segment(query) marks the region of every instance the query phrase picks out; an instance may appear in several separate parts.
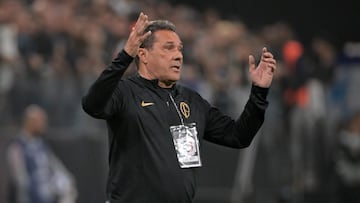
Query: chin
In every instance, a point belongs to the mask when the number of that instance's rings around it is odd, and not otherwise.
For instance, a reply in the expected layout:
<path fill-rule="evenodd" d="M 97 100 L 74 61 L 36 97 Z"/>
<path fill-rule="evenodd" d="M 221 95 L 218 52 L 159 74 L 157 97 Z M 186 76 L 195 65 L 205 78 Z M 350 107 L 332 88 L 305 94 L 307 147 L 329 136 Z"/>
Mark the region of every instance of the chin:
<path fill-rule="evenodd" d="M 174 76 L 170 77 L 167 77 L 164 81 L 172 82 L 173 83 L 177 82 L 180 78 L 180 76 Z"/>
<path fill-rule="evenodd" d="M 180 76 L 181 75 L 173 75 L 169 76 L 168 74 L 168 77 L 165 77 L 158 79 L 168 86 L 171 85 L 175 84 L 178 80 L 179 82 Z"/>
<path fill-rule="evenodd" d="M 170 79 L 169 78 L 168 83 L 176 84 L 175 83 L 179 80 L 177 79 L 172 79 L 174 78 Z"/>
<path fill-rule="evenodd" d="M 180 81 L 180 74 L 177 74 L 172 77 L 168 79 L 175 82 L 177 82 L 179 79 Z"/>

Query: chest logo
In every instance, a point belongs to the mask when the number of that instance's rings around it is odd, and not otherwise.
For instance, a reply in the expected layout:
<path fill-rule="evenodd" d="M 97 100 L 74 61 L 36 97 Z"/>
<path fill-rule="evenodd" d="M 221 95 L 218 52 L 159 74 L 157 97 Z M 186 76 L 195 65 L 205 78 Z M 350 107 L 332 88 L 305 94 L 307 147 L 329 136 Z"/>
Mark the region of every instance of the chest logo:
<path fill-rule="evenodd" d="M 190 108 L 188 104 L 184 102 L 181 102 L 180 105 L 180 110 L 183 115 L 185 118 L 189 118 L 190 114 Z"/>
<path fill-rule="evenodd" d="M 155 104 L 151 102 L 147 102 L 143 101 L 141 103 L 142 108 L 143 107 L 154 105 Z"/>

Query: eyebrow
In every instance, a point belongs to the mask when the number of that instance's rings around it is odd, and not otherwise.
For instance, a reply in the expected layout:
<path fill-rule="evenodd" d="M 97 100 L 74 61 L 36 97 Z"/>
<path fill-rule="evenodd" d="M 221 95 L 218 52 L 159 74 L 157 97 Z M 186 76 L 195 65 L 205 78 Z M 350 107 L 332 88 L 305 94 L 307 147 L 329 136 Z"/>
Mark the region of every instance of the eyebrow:
<path fill-rule="evenodd" d="M 168 41 L 166 42 L 164 43 L 166 44 L 177 44 L 173 41 Z M 183 44 L 184 43 L 180 42 L 180 45 L 183 46 Z"/>

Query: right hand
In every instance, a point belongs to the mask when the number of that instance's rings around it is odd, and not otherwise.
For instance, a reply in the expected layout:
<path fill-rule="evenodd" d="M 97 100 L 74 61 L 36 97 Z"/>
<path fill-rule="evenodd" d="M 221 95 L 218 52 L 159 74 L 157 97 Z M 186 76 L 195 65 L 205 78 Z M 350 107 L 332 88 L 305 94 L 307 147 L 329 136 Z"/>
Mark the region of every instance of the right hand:
<path fill-rule="evenodd" d="M 147 26 L 149 25 L 148 16 L 141 12 L 137 20 L 137 21 L 132 29 L 132 30 L 126 43 L 124 49 L 126 52 L 128 54 L 133 57 L 134 57 L 137 55 L 139 47 L 146 38 L 150 36 L 151 32 L 152 31 L 149 31 L 145 33 L 143 33 Z"/>

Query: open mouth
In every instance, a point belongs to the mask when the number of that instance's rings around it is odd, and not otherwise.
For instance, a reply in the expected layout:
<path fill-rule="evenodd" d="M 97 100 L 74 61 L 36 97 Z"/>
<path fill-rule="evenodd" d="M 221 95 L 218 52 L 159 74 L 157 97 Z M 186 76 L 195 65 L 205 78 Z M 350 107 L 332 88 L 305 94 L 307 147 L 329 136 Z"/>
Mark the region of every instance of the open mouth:
<path fill-rule="evenodd" d="M 180 66 L 173 65 L 175 66 L 171 66 L 171 68 L 175 69 L 180 70 Z"/>

